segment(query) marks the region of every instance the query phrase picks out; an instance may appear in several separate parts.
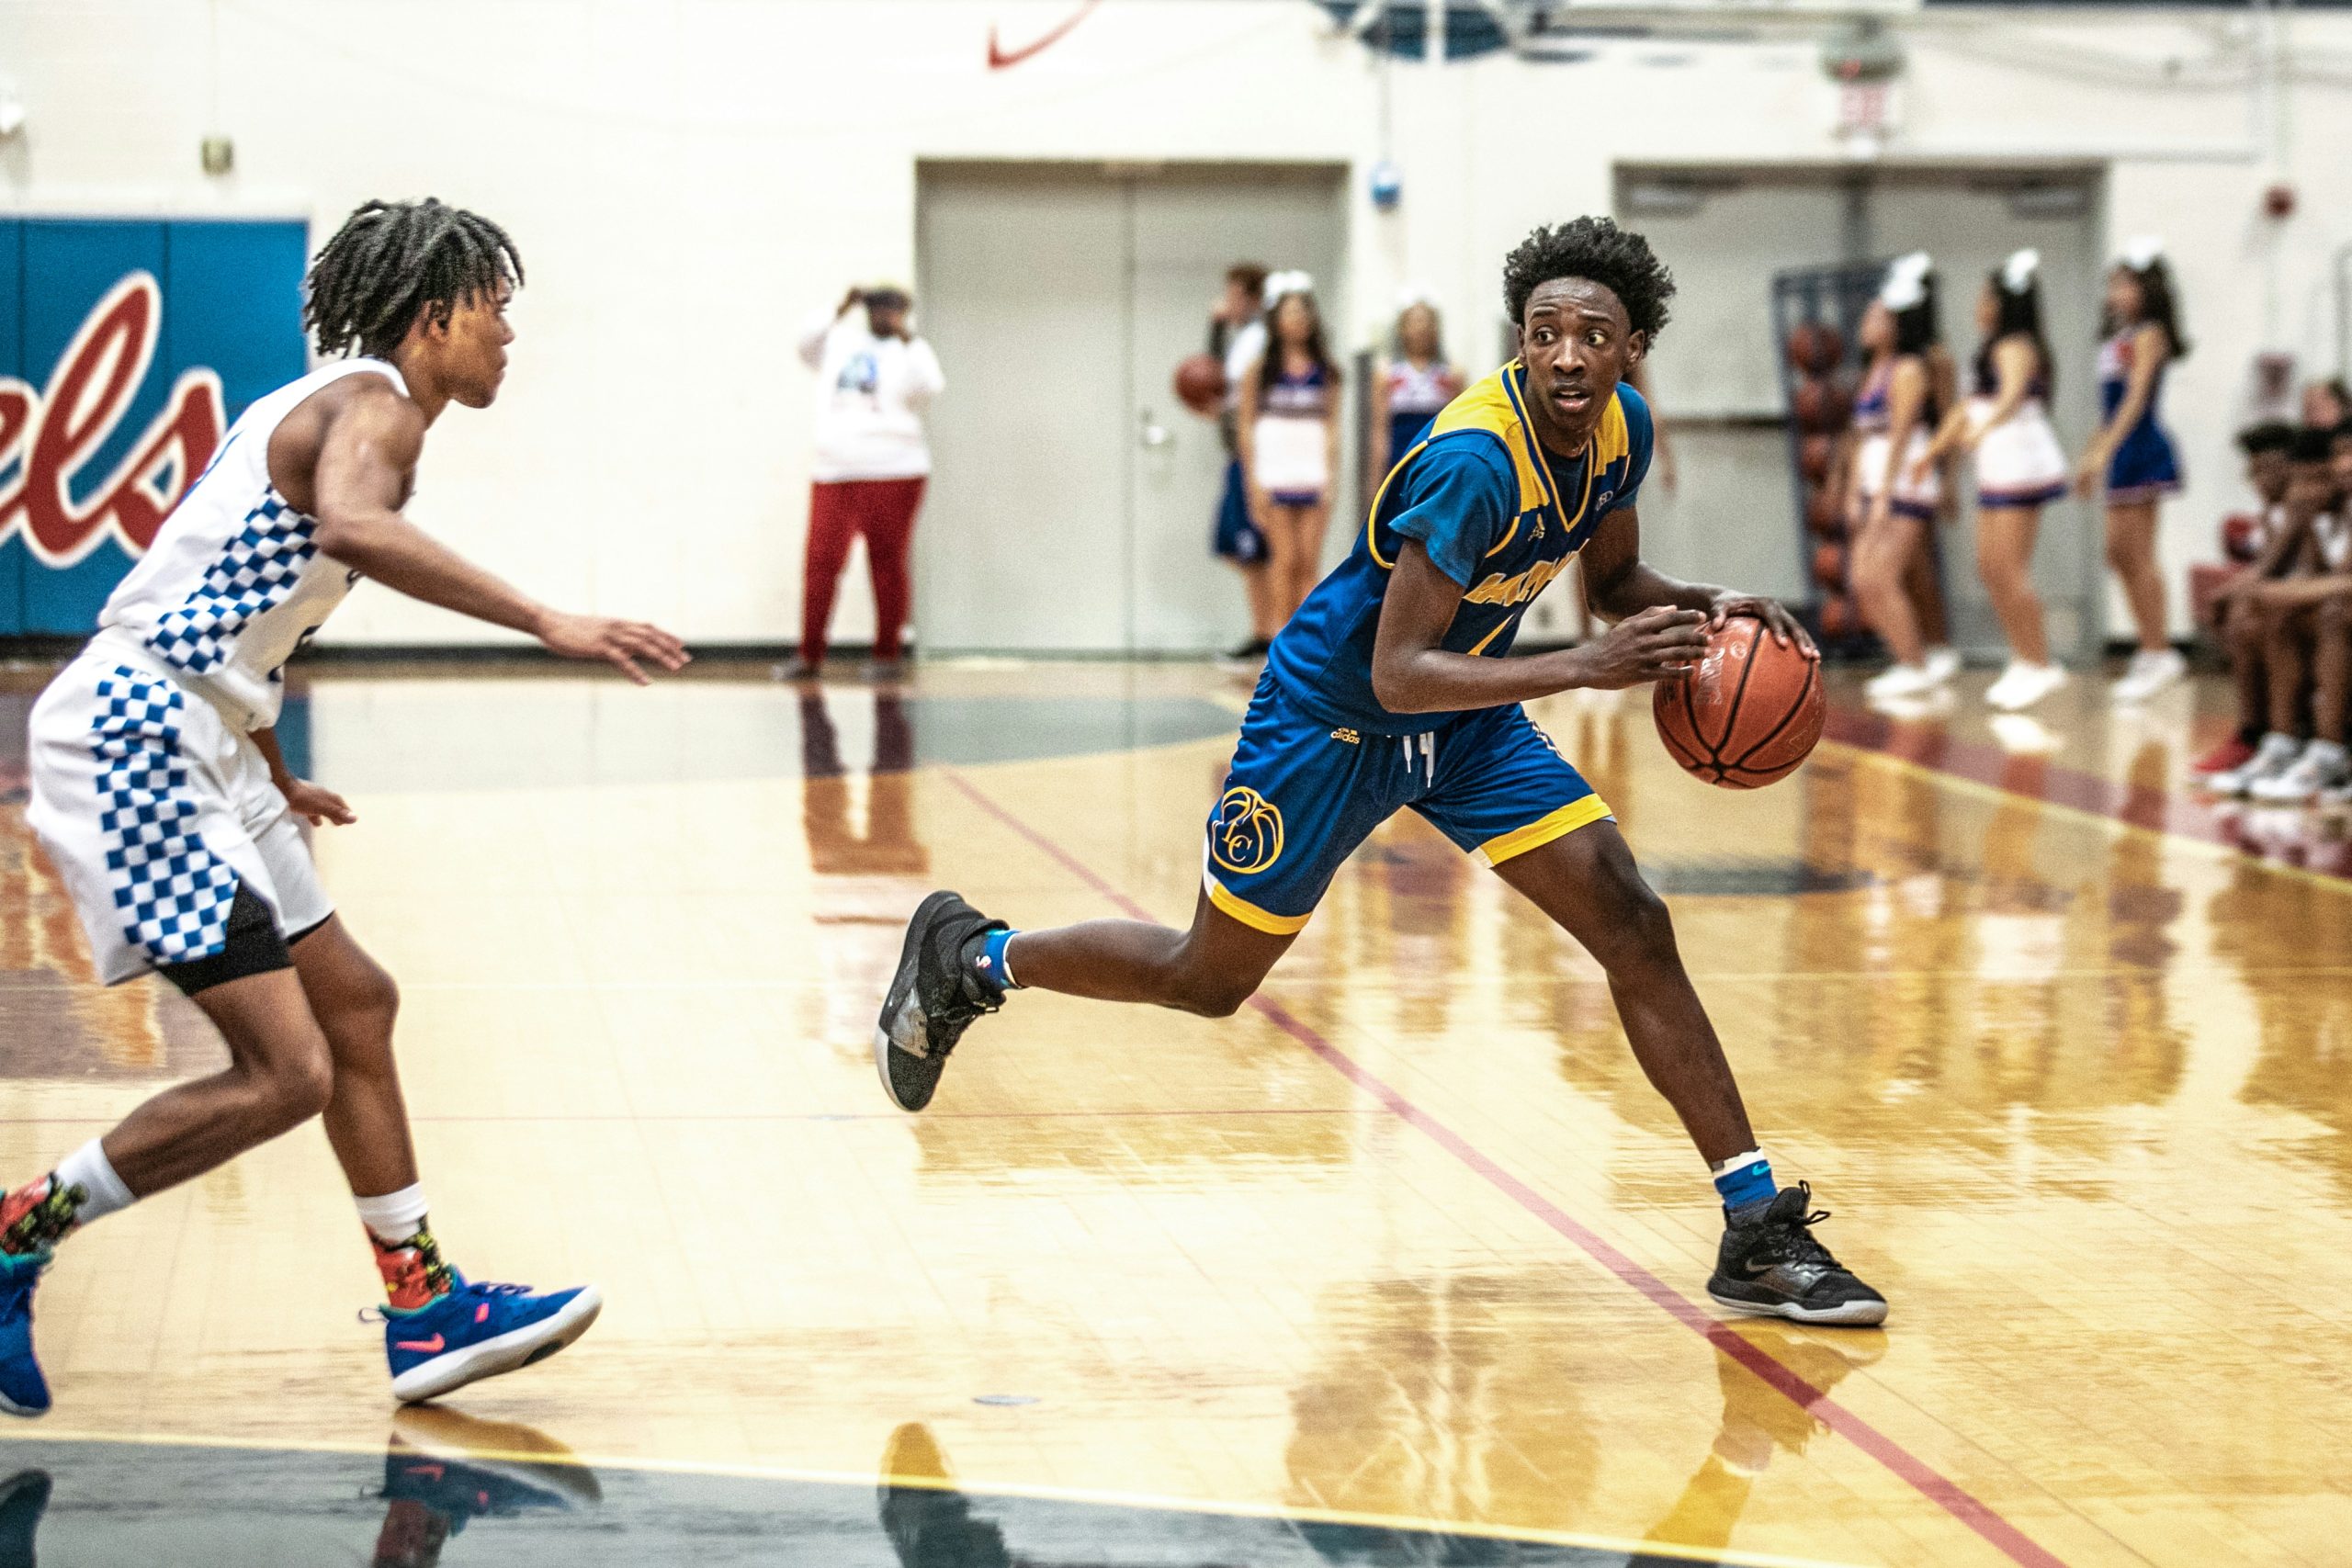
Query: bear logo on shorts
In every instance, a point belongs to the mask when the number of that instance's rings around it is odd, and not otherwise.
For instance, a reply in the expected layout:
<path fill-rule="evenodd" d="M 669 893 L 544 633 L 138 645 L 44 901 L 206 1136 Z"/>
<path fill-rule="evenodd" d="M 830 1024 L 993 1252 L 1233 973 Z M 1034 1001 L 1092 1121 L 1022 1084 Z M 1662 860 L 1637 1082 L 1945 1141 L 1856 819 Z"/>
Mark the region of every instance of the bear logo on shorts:
<path fill-rule="evenodd" d="M 1237 874 L 1252 874 L 1274 865 L 1283 850 L 1283 828 L 1279 809 L 1252 788 L 1237 785 L 1224 793 L 1210 828 L 1210 851 L 1217 864 Z"/>

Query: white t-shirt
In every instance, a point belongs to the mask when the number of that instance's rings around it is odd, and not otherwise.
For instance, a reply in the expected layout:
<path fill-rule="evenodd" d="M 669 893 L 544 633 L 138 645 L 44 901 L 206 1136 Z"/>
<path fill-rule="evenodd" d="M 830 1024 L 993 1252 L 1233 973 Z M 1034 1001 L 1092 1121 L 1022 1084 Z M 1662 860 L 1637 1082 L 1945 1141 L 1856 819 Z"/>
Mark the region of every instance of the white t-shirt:
<path fill-rule="evenodd" d="M 920 413 L 944 389 L 944 375 L 932 347 L 922 339 L 877 338 L 870 332 L 864 310 L 855 309 L 837 319 L 828 315 L 812 318 L 801 335 L 798 349 L 801 359 L 819 374 L 812 478 L 820 482 L 907 479 L 928 475 L 931 462 Z"/>

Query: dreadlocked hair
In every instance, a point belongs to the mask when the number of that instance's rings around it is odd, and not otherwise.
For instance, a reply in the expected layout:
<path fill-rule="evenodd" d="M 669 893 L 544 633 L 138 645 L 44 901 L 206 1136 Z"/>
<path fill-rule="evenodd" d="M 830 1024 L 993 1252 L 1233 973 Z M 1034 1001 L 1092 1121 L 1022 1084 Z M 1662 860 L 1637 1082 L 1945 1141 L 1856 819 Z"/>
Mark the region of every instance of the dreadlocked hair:
<path fill-rule="evenodd" d="M 1668 321 L 1668 301 L 1676 291 L 1675 281 L 1641 234 L 1623 231 L 1611 218 L 1589 216 L 1534 230 L 1506 259 L 1503 280 L 1506 307 L 1514 326 L 1521 324 L 1526 302 L 1535 288 L 1545 281 L 1569 277 L 1588 279 L 1611 289 L 1624 308 L 1632 326 L 1653 343 Z"/>
<path fill-rule="evenodd" d="M 497 223 L 430 197 L 412 203 L 368 202 L 354 212 L 320 252 L 306 276 L 304 321 L 324 356 L 357 352 L 381 358 L 396 349 L 418 319 L 445 323 L 458 307 L 523 282 L 523 267 L 513 242 Z"/>

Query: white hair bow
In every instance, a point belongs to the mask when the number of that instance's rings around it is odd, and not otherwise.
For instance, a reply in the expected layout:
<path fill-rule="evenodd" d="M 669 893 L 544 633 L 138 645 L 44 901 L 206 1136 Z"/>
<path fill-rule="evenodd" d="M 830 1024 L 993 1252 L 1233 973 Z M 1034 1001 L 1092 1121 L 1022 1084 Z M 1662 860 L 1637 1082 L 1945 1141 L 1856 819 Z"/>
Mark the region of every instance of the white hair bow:
<path fill-rule="evenodd" d="M 2001 274 L 2004 289 L 2010 294 L 2022 294 L 2032 286 L 2039 270 L 2041 257 L 2037 249 L 2024 248 L 2014 252 L 2004 264 Z"/>
<path fill-rule="evenodd" d="M 1313 280 L 1311 275 L 1302 270 L 1286 270 L 1270 274 L 1264 283 L 1261 295 L 1263 308 L 1270 310 L 1283 298 L 1293 293 L 1312 293 Z"/>
<path fill-rule="evenodd" d="M 1879 294 L 1880 302 L 1891 310 L 1900 312 L 1913 309 L 1924 302 L 1927 295 L 1927 279 L 1932 268 L 1932 260 L 1927 252 L 1919 251 L 1900 257 L 1890 265 Z"/>
<path fill-rule="evenodd" d="M 2122 248 L 2120 254 L 2120 259 L 2134 271 L 2145 272 L 2165 254 L 2161 237 L 2151 235 L 2140 235 L 2130 240 Z"/>

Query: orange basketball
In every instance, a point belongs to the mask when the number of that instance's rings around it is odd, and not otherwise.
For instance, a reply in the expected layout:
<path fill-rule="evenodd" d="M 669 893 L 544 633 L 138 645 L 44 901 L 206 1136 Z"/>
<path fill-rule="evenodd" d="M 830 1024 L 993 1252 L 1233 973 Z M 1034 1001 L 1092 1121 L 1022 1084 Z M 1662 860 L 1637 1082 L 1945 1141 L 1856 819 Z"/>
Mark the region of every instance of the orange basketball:
<path fill-rule="evenodd" d="M 1825 599 L 1819 606 L 1819 629 L 1821 637 L 1833 640 L 1842 639 L 1854 632 L 1858 625 L 1858 615 L 1850 601 L 1843 596 Z"/>
<path fill-rule="evenodd" d="M 1736 618 L 1713 636 L 1699 663 L 1679 679 L 1660 682 L 1654 687 L 1654 718 L 1666 749 L 1685 770 L 1705 782 L 1734 789 L 1758 788 L 1784 777 L 1801 764 L 1819 739 L 1826 716 L 1818 658 L 1795 646 L 1777 643 L 1759 620 Z"/>
<path fill-rule="evenodd" d="M 1792 394 L 1790 413 L 1800 430 L 1819 434 L 1833 434 L 1844 427 L 1849 412 L 1843 390 L 1835 382 L 1820 377 L 1805 377 L 1797 381 Z"/>
<path fill-rule="evenodd" d="M 1800 476 L 1809 484 L 1819 484 L 1826 480 L 1830 469 L 1835 448 L 1834 439 L 1828 435 L 1815 434 L 1800 437 L 1798 443 L 1798 462 Z"/>
<path fill-rule="evenodd" d="M 1815 548 L 1813 558 L 1813 572 L 1815 582 L 1823 589 L 1834 592 L 1843 588 L 1846 570 L 1845 547 L 1837 541 L 1820 543 Z"/>
<path fill-rule="evenodd" d="M 1227 389 L 1224 369 L 1216 355 L 1203 352 L 1189 355 L 1179 363 L 1174 373 L 1172 385 L 1175 395 L 1194 413 L 1212 416 L 1219 412 Z"/>
<path fill-rule="evenodd" d="M 1846 513 L 1838 499 L 1825 489 L 1815 486 L 1807 491 L 1805 502 L 1806 522 L 1813 532 L 1825 537 L 1834 538 L 1841 536 L 1845 530 Z"/>

